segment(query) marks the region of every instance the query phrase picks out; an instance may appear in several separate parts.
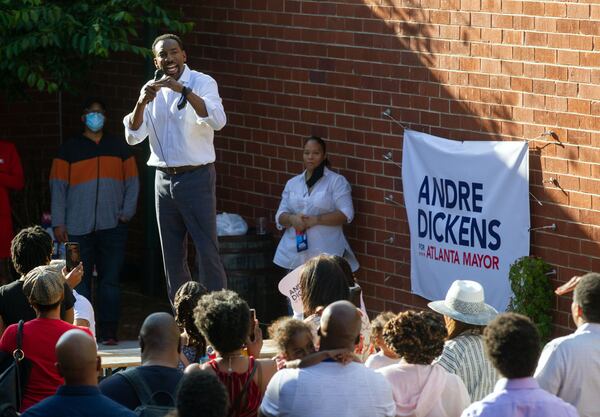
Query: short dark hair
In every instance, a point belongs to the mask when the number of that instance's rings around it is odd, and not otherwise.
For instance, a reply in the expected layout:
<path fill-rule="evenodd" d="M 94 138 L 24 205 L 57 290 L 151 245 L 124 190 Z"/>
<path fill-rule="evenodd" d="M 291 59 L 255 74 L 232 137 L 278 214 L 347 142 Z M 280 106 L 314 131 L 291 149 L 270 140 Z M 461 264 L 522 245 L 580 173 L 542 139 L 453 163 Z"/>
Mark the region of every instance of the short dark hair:
<path fill-rule="evenodd" d="M 178 417 L 193 417 L 197 416 L 210 417 L 226 417 L 228 408 L 228 396 L 224 386 L 220 381 L 217 376 L 206 371 L 194 370 L 184 375 L 181 381 L 176 400 L 176 413 L 172 414 Z"/>
<path fill-rule="evenodd" d="M 447 334 L 446 329 L 440 317 L 429 311 L 417 311 L 410 310 L 398 314 L 396 317 L 388 321 L 384 327 L 383 335 L 385 343 L 399 356 L 403 358 L 407 363 L 428 365 L 437 357 L 442 353 L 445 339 Z"/>
<path fill-rule="evenodd" d="M 104 100 L 99 97 L 94 96 L 90 96 L 85 99 L 83 103 L 82 109 L 84 112 L 90 109 L 93 104 L 99 104 L 101 108 L 102 107 L 103 111 L 107 110 L 106 104 L 105 104 Z"/>
<path fill-rule="evenodd" d="M 54 310 L 62 303 L 62 298 L 61 300 L 53 304 L 49 305 L 43 305 L 35 303 L 31 304 L 33 305 L 41 312 L 46 312 Z"/>
<path fill-rule="evenodd" d="M 175 320 L 180 330 L 187 333 L 189 340 L 189 345 L 195 347 L 197 352 L 202 356 L 206 349 L 206 343 L 204 338 L 194 322 L 194 310 L 202 296 L 208 293 L 206 287 L 195 281 L 188 281 L 181 286 L 177 291 L 174 298 L 174 302 Z"/>
<path fill-rule="evenodd" d="M 177 42 L 181 50 L 185 50 L 184 49 L 183 43 L 180 37 L 174 34 L 168 33 L 156 37 L 152 44 L 152 51 L 154 54 L 154 50 L 157 43 L 161 41 L 169 40 L 173 40 Z"/>
<path fill-rule="evenodd" d="M 51 257 L 53 250 L 53 244 L 51 236 L 40 226 L 33 226 L 21 230 L 13 239 L 11 243 L 11 258 L 14 268 L 19 274 L 24 276 L 36 267 L 47 264 Z"/>
<path fill-rule="evenodd" d="M 345 300 L 349 300 L 349 289 L 346 276 L 331 255 L 319 255 L 307 261 L 301 274 L 300 281 L 301 296 L 304 310 L 313 313 L 320 306 L 324 307 L 336 301 Z"/>
<path fill-rule="evenodd" d="M 583 312 L 583 317 L 586 322 L 596 323 L 600 323 L 600 273 L 588 273 L 583 275 L 580 281 L 575 288 L 574 299 L 575 303 L 581 307 Z"/>
<path fill-rule="evenodd" d="M 494 367 L 506 378 L 520 378 L 532 376 L 536 368 L 540 352 L 540 336 L 536 326 L 528 317 L 514 313 L 504 313 L 499 315 L 487 325 L 484 331 L 485 350 Z"/>
<path fill-rule="evenodd" d="M 242 348 L 248 336 L 250 328 L 250 311 L 248 305 L 237 293 L 227 290 L 212 292 L 201 297 L 194 311 L 195 322 L 197 327 L 211 345 L 220 353 L 229 353 Z"/>

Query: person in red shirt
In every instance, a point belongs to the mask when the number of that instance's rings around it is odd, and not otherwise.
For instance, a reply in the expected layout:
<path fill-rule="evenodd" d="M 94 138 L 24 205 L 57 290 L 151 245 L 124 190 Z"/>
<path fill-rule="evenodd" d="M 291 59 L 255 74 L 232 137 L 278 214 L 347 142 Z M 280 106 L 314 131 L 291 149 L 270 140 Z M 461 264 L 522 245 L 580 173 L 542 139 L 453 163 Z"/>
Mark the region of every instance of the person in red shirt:
<path fill-rule="evenodd" d="M 10 282 L 9 268 L 10 260 L 10 243 L 14 235 L 13 230 L 11 211 L 9 196 L 9 189 L 20 190 L 24 185 L 24 179 L 23 172 L 19 156 L 15 147 L 12 143 L 4 141 L 0 141 L 0 285 Z"/>
<path fill-rule="evenodd" d="M 20 411 L 22 412 L 45 398 L 55 394 L 57 388 L 64 383 L 64 379 L 60 376 L 55 366 L 57 360 L 55 352 L 55 345 L 62 334 L 72 329 L 81 329 L 92 337 L 89 329 L 72 325 L 60 319 L 60 307 L 64 294 L 64 279 L 56 268 L 52 266 L 40 266 L 31 270 L 26 276 L 23 287 L 23 291 L 36 312 L 36 318 L 25 323 L 23 327 L 22 344 L 22 349 L 25 355 L 32 363 L 30 375 L 25 388 Z M 0 340 L 0 351 L 13 352 L 16 347 L 16 339 L 18 324 L 13 324 L 6 329 Z"/>

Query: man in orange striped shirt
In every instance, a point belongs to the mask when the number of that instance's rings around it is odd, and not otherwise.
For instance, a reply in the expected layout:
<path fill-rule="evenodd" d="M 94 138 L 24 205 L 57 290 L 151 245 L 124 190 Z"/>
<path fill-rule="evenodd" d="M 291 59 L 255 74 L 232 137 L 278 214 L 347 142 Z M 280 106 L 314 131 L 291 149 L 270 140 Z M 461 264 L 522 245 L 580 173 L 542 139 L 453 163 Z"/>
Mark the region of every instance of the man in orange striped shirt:
<path fill-rule="evenodd" d="M 116 333 L 119 319 L 120 301 L 119 276 L 123 262 L 127 233 L 127 224 L 135 213 L 139 188 L 138 172 L 135 157 L 123 138 L 110 135 L 104 131 L 106 107 L 100 98 L 91 98 L 85 101 L 81 119 L 84 124 L 83 133 L 64 143 L 53 161 L 50 176 L 50 183 L 52 198 L 52 223 L 55 236 L 60 242 L 79 242 L 84 271 L 83 279 L 77 288 L 77 292 L 90 300 L 91 294 L 91 281 L 94 264 L 98 273 L 98 294 L 96 306 L 98 310 L 98 338 L 105 343 L 116 344 Z"/>

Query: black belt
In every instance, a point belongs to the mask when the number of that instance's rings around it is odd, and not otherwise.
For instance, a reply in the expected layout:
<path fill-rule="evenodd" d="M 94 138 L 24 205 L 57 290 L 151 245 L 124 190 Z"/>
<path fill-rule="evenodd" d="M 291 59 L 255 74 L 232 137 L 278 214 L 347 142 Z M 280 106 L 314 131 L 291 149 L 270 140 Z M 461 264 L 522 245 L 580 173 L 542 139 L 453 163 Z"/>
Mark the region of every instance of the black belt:
<path fill-rule="evenodd" d="M 205 165 L 185 165 L 187 166 L 171 167 L 156 167 L 156 169 L 167 174 L 171 175 L 175 175 L 196 170 L 204 166 Z"/>

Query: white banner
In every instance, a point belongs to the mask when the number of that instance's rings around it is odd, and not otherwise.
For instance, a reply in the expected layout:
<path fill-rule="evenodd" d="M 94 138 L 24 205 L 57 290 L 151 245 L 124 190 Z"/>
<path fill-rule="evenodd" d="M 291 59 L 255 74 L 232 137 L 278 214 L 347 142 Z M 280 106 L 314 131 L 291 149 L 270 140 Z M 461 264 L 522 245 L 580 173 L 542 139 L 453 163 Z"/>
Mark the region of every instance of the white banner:
<path fill-rule="evenodd" d="M 402 174 L 404 197 L 410 229 L 411 273 L 412 292 L 431 300 L 443 299 L 452 282 L 457 279 L 475 280 L 483 285 L 486 301 L 500 311 L 506 310 L 511 293 L 508 277 L 510 264 L 520 257 L 529 255 L 529 235 L 530 219 L 529 204 L 528 147 L 527 142 L 453 141 L 406 129 L 404 136 Z"/>

